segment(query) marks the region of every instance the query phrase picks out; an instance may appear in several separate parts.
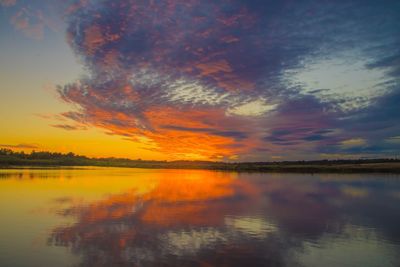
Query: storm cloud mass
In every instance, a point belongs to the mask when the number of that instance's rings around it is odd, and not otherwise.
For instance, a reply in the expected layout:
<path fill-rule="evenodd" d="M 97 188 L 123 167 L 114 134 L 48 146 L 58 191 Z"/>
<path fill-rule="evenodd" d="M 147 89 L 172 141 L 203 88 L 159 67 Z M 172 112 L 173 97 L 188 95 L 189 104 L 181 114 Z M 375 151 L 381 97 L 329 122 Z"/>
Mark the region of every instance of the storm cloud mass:
<path fill-rule="evenodd" d="M 104 129 L 109 133 L 143 144 L 144 148 L 165 153 L 172 159 L 266 160 L 281 159 L 298 159 L 377 156 L 397 156 L 400 150 L 400 86 L 400 3 L 396 1 L 317 1 L 170 0 L 158 1 L 108 0 L 100 1 L 80 0 L 69 6 L 65 15 L 68 24 L 67 40 L 85 67 L 86 75 L 78 80 L 58 87 L 58 92 L 63 100 L 74 105 L 76 110 L 62 114 L 82 127 L 94 126 Z"/>

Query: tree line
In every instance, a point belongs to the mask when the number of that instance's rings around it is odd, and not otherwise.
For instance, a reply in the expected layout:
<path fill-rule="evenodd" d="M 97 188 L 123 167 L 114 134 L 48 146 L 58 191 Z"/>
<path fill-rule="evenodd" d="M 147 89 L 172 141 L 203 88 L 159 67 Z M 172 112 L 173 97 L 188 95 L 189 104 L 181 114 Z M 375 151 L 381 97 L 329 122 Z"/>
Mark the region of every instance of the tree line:
<path fill-rule="evenodd" d="M 227 162 L 182 160 L 178 161 L 163 161 L 120 158 L 109 157 L 107 158 L 90 158 L 86 156 L 78 155 L 71 152 L 67 153 L 40 151 L 33 151 L 29 153 L 14 151 L 10 149 L 1 148 L 0 151 L 0 167 L 5 168 L 15 166 L 50 166 L 54 167 L 61 166 L 94 166 L 117 167 L 146 168 L 165 168 L 188 169 L 201 169 L 254 172 L 353 172 L 400 172 L 400 159 L 392 158 L 368 159 L 348 159 L 326 160 L 302 161 L 257 162 Z"/>

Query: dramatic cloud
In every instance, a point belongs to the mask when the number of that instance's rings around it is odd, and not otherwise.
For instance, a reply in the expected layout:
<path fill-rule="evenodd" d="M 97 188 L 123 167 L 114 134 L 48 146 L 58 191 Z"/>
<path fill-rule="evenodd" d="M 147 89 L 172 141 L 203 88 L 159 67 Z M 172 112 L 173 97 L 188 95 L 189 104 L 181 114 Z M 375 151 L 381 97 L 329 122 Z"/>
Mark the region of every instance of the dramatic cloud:
<path fill-rule="evenodd" d="M 87 69 L 87 76 L 58 88 L 61 99 L 78 107 L 63 116 L 81 124 L 94 126 L 135 141 L 145 143 L 147 148 L 165 153 L 171 158 L 266 160 L 281 157 L 290 159 L 301 158 L 313 158 L 343 152 L 360 155 L 391 156 L 397 149 L 388 150 L 386 140 L 398 135 L 400 129 L 398 116 L 399 70 L 400 23 L 398 17 L 400 6 L 397 1 L 322 1 L 243 1 L 239 0 L 201 1 L 196 0 L 136 1 L 77 1 L 67 8 L 65 14 L 68 25 L 67 40 Z"/>

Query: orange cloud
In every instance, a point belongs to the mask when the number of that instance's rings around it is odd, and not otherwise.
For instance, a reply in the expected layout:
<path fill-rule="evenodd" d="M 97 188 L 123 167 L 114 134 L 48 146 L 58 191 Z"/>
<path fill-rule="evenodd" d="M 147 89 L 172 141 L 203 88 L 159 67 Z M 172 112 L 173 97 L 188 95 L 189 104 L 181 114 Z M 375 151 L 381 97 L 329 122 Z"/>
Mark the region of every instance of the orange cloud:
<path fill-rule="evenodd" d="M 106 41 L 103 35 L 102 31 L 99 26 L 95 25 L 92 25 L 85 29 L 85 36 L 84 45 L 88 54 L 89 55 L 93 55 L 96 51 L 98 49 L 103 45 Z"/>

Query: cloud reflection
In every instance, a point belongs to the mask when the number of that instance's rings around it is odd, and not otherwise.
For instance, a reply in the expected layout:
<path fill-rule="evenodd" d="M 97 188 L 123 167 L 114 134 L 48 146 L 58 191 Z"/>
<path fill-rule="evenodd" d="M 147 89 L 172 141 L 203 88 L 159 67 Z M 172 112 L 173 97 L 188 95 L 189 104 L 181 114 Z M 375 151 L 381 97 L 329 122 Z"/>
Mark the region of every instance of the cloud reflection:
<path fill-rule="evenodd" d="M 86 204 L 73 202 L 66 208 L 60 209 L 59 214 L 77 219 L 75 224 L 55 228 L 49 240 L 50 244 L 72 248 L 73 252 L 83 256 L 81 266 L 126 266 L 130 265 L 147 266 L 213 266 L 217 265 L 240 266 L 244 264 L 255 266 L 291 266 L 299 264 L 291 252 L 301 250 L 305 241 L 318 242 L 331 234 L 339 235 L 350 228 L 346 214 L 360 221 L 351 221 L 375 229 L 385 229 L 385 232 L 375 232 L 400 240 L 400 233 L 390 226 L 400 221 L 399 208 L 394 206 L 379 209 L 379 215 L 373 215 L 379 205 L 371 206 L 372 200 L 359 193 L 367 191 L 371 194 L 379 194 L 373 180 L 361 186 L 352 180 L 344 184 L 332 178 L 322 182 L 310 176 L 282 177 L 277 174 L 267 178 L 262 176 L 241 174 L 238 180 L 229 173 L 188 171 L 184 173 L 158 178 L 153 188 L 145 192 L 137 192 L 134 187 L 124 193 L 112 195 L 101 200 Z M 367 216 L 373 220 L 364 221 L 362 216 Z"/>

